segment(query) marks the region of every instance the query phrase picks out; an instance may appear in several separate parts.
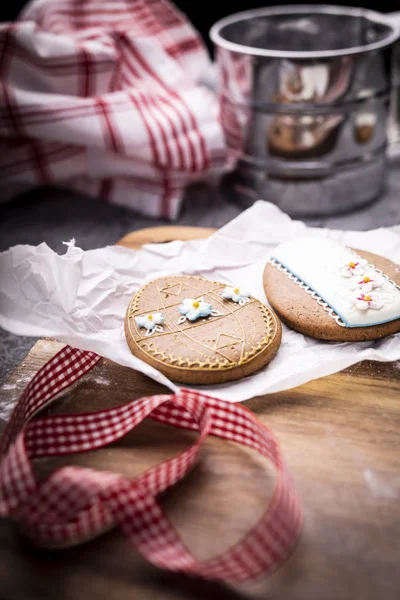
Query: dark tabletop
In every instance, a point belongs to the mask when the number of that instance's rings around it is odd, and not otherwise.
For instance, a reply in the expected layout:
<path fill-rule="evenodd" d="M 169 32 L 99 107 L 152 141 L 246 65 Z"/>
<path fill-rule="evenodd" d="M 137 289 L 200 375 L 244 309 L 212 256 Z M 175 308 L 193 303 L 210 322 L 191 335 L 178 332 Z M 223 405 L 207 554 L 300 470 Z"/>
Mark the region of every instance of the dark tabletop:
<path fill-rule="evenodd" d="M 86 250 L 105 246 L 114 243 L 127 233 L 141 228 L 169 224 L 165 221 L 146 218 L 126 209 L 64 190 L 52 189 L 39 189 L 19 197 L 8 203 L 0 204 L 0 252 L 18 244 L 28 244 L 37 245 L 44 241 L 57 252 L 64 253 L 65 249 L 62 242 L 75 238 L 78 246 Z M 400 170 L 397 164 L 397 160 L 391 164 L 385 194 L 377 201 L 365 209 L 346 215 L 322 219 L 307 219 L 307 224 L 314 226 L 325 226 L 336 229 L 368 230 L 383 226 L 391 226 L 400 223 Z M 204 184 L 198 184 L 188 189 L 179 218 L 174 224 L 204 226 L 219 228 L 239 214 L 242 209 L 223 198 L 216 187 Z M 0 329 L 0 384 L 21 361 L 34 344 L 36 338 L 16 336 Z"/>

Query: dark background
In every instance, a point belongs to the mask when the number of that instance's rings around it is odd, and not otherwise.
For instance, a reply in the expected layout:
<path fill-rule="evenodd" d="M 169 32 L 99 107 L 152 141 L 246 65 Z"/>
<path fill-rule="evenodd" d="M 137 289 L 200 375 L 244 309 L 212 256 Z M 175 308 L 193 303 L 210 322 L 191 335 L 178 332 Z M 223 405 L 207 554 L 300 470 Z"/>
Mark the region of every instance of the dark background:
<path fill-rule="evenodd" d="M 205 1 L 199 0 L 176 0 L 175 5 L 179 7 L 188 17 L 200 32 L 211 49 L 211 45 L 208 39 L 208 32 L 213 23 L 219 19 L 232 13 L 253 8 L 265 6 L 270 6 L 278 4 L 301 4 L 301 0 L 290 2 L 281 2 L 278 0 L 271 2 L 260 1 L 232 0 L 228 2 L 222 2 L 222 0 Z M 387 0 L 371 2 L 352 2 L 350 0 L 347 2 L 333 1 L 329 3 L 344 6 L 349 5 L 363 7 L 387 13 L 396 10 L 400 10 L 400 6 L 395 2 Z M 14 20 L 22 8 L 27 4 L 27 0 L 0 0 L 0 21 L 7 21 Z M 305 1 L 302 3 L 315 4 L 319 4 Z"/>

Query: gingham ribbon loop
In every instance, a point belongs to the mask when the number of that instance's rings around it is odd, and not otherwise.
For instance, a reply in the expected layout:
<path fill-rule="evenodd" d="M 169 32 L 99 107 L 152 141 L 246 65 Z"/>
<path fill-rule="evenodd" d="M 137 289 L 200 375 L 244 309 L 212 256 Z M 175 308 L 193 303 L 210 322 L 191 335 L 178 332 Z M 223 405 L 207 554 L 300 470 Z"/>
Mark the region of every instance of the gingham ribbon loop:
<path fill-rule="evenodd" d="M 28 456 L 25 449 L 24 435 L 20 434 L 12 447 L 8 453 L 0 463 L 0 516 L 9 516 L 20 505 L 25 501 L 27 501 L 36 487 L 36 483 Z"/>
<path fill-rule="evenodd" d="M 51 416 L 30 421 L 31 417 L 61 391 L 85 374 L 100 359 L 97 355 L 66 347 L 47 364 L 32 380 L 13 413 L 3 441 L 6 452 L 0 464 L 0 516 L 10 516 L 21 524 L 28 535 L 45 545 L 56 546 L 78 544 L 118 525 L 136 548 L 152 563 L 158 567 L 225 581 L 240 581 L 277 568 L 285 559 L 296 543 L 301 524 L 301 508 L 291 479 L 283 463 L 278 445 L 272 433 L 261 425 L 251 412 L 239 405 L 231 404 L 185 389 L 174 395 L 158 395 L 139 399 L 111 409 L 85 414 Z M 240 443 L 255 450 L 273 462 L 277 472 L 276 485 L 272 500 L 257 525 L 234 547 L 209 561 L 201 562 L 193 557 L 157 501 L 157 496 L 183 478 L 198 460 L 202 444 L 208 434 Z M 126 435 L 147 417 L 175 426 L 199 432 L 198 437 L 185 451 L 141 474 L 133 480 L 117 474 L 70 466 L 58 469 L 42 482 L 36 482 L 31 464 L 35 458 L 83 452 L 106 446 Z"/>
<path fill-rule="evenodd" d="M 92 368 L 100 360 L 100 356 L 92 352 L 83 351 L 66 346 L 43 366 L 27 386 L 13 413 L 0 442 L 0 456 L 5 453 L 22 428 L 33 415 L 53 400 L 55 396 L 70 386 Z"/>

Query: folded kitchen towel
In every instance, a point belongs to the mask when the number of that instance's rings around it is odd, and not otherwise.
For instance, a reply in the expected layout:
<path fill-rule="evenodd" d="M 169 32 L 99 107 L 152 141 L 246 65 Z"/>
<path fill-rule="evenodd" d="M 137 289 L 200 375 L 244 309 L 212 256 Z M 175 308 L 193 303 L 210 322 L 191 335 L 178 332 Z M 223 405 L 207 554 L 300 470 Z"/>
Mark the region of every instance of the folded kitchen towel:
<path fill-rule="evenodd" d="M 0 198 L 5 201 L 18 193 L 42 184 L 60 184 L 136 210 L 150 216 L 174 219 L 177 215 L 184 190 L 188 183 L 221 169 L 225 163 L 224 141 L 218 117 L 218 103 L 212 91 L 200 81 L 211 64 L 204 43 L 185 17 L 167 0 L 33 0 L 23 12 L 17 22 L 0 24 Z"/>

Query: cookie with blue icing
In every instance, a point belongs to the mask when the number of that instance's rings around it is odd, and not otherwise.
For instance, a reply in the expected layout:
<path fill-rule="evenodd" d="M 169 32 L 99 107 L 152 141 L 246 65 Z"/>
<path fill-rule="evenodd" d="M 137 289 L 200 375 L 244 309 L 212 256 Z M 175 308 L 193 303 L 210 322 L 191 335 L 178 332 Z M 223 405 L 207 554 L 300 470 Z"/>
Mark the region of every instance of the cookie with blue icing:
<path fill-rule="evenodd" d="M 279 347 L 281 338 L 281 324 L 272 310 L 254 298 L 246 287 L 224 284 L 193 276 L 171 276 L 155 280 L 142 287 L 132 298 L 125 317 L 125 334 L 131 352 L 175 381 L 190 384 L 214 384 L 235 380 L 251 374 L 263 367 L 273 358 Z"/>
<path fill-rule="evenodd" d="M 315 237 L 296 238 L 279 246 L 274 251 L 264 270 L 264 287 L 268 300 L 279 316 L 288 326 L 306 335 L 323 340 L 338 341 L 351 341 L 374 340 L 400 331 L 400 266 L 388 259 L 372 253 L 344 246 L 333 240 Z"/>

